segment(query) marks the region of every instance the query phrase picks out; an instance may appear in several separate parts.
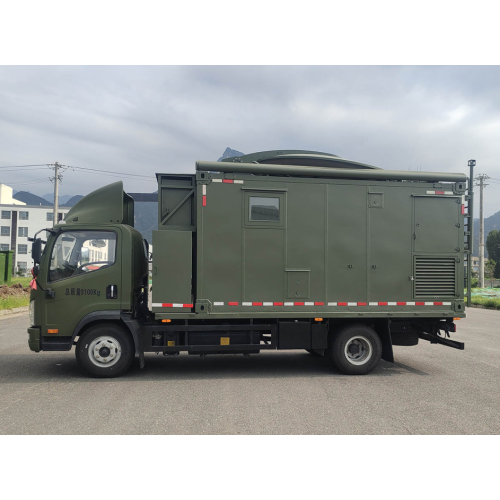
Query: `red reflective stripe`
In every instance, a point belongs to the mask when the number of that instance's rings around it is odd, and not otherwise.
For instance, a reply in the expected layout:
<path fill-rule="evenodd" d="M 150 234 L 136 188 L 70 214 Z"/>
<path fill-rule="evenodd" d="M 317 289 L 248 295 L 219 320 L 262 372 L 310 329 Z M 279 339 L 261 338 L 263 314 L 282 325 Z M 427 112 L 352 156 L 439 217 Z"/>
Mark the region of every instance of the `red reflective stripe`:
<path fill-rule="evenodd" d="M 465 205 L 462 204 L 461 207 L 461 212 L 463 216 L 465 213 Z"/>
<path fill-rule="evenodd" d="M 252 306 L 261 306 L 264 304 L 261 302 L 252 302 Z"/>
<path fill-rule="evenodd" d="M 192 308 L 193 306 L 193 304 L 183 304 L 183 307 L 188 308 Z"/>
<path fill-rule="evenodd" d="M 223 183 L 234 183 L 234 181 L 229 179 L 223 179 Z"/>
<path fill-rule="evenodd" d="M 386 302 L 378 302 L 378 305 L 381 306 L 386 306 L 389 304 Z"/>
<path fill-rule="evenodd" d="M 173 307 L 173 304 L 171 303 L 162 303 L 162 307 Z"/>
<path fill-rule="evenodd" d="M 206 196 L 205 194 L 202 198 L 202 204 L 205 208 L 206 204 Z"/>
<path fill-rule="evenodd" d="M 399 306 L 406 305 L 406 302 L 397 302 L 398 307 Z"/>
<path fill-rule="evenodd" d="M 276 306 L 282 306 L 285 304 L 282 302 L 273 302 L 273 305 Z"/>
<path fill-rule="evenodd" d="M 434 302 L 433 304 L 436 306 L 444 305 L 443 304 L 443 302 Z"/>
<path fill-rule="evenodd" d="M 416 302 L 416 305 L 419 306 L 424 306 L 425 304 L 425 302 Z"/>
<path fill-rule="evenodd" d="M 435 194 L 438 195 L 438 194 L 440 195 L 444 195 L 445 192 L 443 191 L 435 191 Z"/>
<path fill-rule="evenodd" d="M 347 302 L 338 302 L 338 306 L 347 306 Z"/>
<path fill-rule="evenodd" d="M 238 306 L 238 302 L 228 302 L 228 305 L 231 306 Z"/>
<path fill-rule="evenodd" d="M 368 304 L 364 302 L 358 302 L 357 305 L 360 306 L 365 306 Z"/>
<path fill-rule="evenodd" d="M 324 306 L 324 302 L 315 302 L 314 305 L 317 306 Z"/>
<path fill-rule="evenodd" d="M 304 306 L 304 302 L 294 302 L 294 305 L 297 306 Z"/>

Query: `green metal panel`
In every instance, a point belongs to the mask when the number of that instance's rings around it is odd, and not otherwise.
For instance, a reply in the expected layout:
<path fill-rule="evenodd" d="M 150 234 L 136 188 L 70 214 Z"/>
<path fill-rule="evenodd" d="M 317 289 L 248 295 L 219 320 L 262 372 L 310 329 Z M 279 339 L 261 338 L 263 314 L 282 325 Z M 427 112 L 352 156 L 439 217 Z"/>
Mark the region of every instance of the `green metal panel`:
<path fill-rule="evenodd" d="M 0 284 L 6 283 L 10 283 L 11 279 L 12 270 L 12 266 L 13 252 L 11 251 L 0 251 Z"/>
<path fill-rule="evenodd" d="M 241 302 L 243 293 L 243 277 L 242 254 L 243 244 L 243 207 L 241 186 L 236 184 L 210 183 L 205 185 L 206 193 L 206 206 L 202 202 L 203 183 L 197 186 L 198 216 L 197 251 L 198 259 L 197 263 L 196 300 L 207 300 L 224 302 L 237 301 Z"/>
<path fill-rule="evenodd" d="M 386 188 L 382 190 L 378 187 L 370 187 L 368 197 L 369 243 L 370 254 L 368 264 L 369 301 L 410 301 L 412 293 L 412 284 L 411 280 L 412 270 L 412 240 L 411 236 L 412 212 L 412 203 L 411 190 L 405 186 Z M 383 196 L 374 193 L 383 193 Z"/>
<path fill-rule="evenodd" d="M 284 231 L 280 229 L 264 228 L 244 228 L 244 301 L 256 302 L 271 301 L 283 301 L 284 266 Z"/>
<path fill-rule="evenodd" d="M 287 281 L 287 293 L 286 298 L 298 300 L 299 299 L 309 299 L 311 294 L 310 289 L 310 270 L 298 270 L 286 269 Z"/>
<path fill-rule="evenodd" d="M 192 231 L 196 230 L 195 211 L 195 175 L 157 174 L 158 184 L 158 229 L 177 230 L 185 230 Z"/>
<path fill-rule="evenodd" d="M 367 302 L 367 274 L 366 270 L 367 260 L 367 203 L 366 199 L 367 186 L 341 185 L 329 184 L 328 189 L 328 218 L 327 235 L 328 239 L 327 286 L 327 302 L 350 302 Z"/>
<path fill-rule="evenodd" d="M 445 253 L 460 252 L 463 248 L 463 227 L 461 231 L 457 230 L 461 215 L 461 199 L 457 197 L 433 196 L 420 196 L 415 198 L 414 237 L 414 248 L 415 252 L 435 253 Z"/>
<path fill-rule="evenodd" d="M 307 276 L 296 277 L 292 283 L 300 282 L 296 287 L 290 288 L 291 283 L 289 275 L 287 281 L 288 298 L 308 298 L 314 301 L 325 302 L 325 247 L 326 189 L 324 185 L 304 182 L 300 184 L 289 184 L 287 194 L 286 254 L 286 269 L 305 269 L 310 271 Z M 309 282 L 307 288 L 308 294 L 304 296 L 305 290 L 305 279 Z"/>
<path fill-rule="evenodd" d="M 153 231 L 153 265 L 152 288 L 152 303 L 172 303 L 193 304 L 192 289 L 192 233 L 187 231 L 172 231 Z"/>

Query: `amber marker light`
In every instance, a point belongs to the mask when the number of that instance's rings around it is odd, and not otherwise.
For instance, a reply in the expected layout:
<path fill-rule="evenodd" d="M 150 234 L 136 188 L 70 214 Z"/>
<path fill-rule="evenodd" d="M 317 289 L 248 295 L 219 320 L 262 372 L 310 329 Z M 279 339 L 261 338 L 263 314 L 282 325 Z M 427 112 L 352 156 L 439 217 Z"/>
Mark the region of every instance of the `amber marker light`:
<path fill-rule="evenodd" d="M 315 321 L 319 322 L 323 320 L 323 318 L 315 318 Z"/>
<path fill-rule="evenodd" d="M 456 320 L 461 320 L 461 318 L 453 318 L 453 320 L 458 321 Z"/>
<path fill-rule="evenodd" d="M 58 329 L 49 329 L 46 331 L 50 334 L 57 334 L 59 332 Z"/>
<path fill-rule="evenodd" d="M 170 323 L 171 321 L 171 319 L 162 319 L 162 322 L 165 323 Z"/>

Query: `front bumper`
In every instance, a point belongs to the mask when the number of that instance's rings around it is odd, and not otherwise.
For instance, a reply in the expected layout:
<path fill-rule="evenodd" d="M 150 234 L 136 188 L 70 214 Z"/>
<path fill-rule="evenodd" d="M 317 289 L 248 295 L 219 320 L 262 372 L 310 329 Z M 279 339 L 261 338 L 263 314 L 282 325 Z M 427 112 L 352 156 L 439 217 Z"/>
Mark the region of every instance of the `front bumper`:
<path fill-rule="evenodd" d="M 40 341 L 41 337 L 40 335 L 41 329 L 39 328 L 28 328 L 28 332 L 29 336 L 28 343 L 30 350 L 34 351 L 35 352 L 40 352 L 41 350 L 41 345 Z"/>

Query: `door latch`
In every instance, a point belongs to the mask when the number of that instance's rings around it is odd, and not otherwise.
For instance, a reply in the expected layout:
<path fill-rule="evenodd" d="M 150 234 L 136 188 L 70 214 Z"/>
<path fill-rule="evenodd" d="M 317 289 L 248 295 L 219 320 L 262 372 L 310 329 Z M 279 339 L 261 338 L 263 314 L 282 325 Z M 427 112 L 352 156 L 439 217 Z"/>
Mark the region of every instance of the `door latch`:
<path fill-rule="evenodd" d="M 106 289 L 106 298 L 109 299 L 117 299 L 117 286 L 115 285 L 108 285 Z"/>

